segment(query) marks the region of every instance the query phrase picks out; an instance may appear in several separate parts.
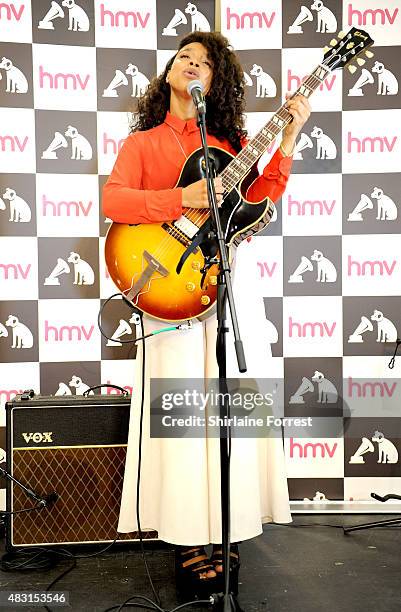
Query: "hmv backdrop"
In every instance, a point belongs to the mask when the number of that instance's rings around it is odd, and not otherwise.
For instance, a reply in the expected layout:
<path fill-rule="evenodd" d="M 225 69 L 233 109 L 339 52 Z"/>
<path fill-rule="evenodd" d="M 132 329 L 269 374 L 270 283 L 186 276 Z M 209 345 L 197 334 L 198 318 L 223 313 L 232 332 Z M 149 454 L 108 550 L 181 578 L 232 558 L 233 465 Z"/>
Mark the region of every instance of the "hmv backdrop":
<path fill-rule="evenodd" d="M 384 402 L 399 395 L 401 356 L 391 371 L 387 366 L 401 331 L 401 62 L 401 2 L 392 0 L 222 0 L 216 5 L 213 0 L 13 0 L 0 3 L 0 461 L 5 462 L 5 402 L 26 387 L 45 394 L 80 395 L 91 385 L 110 382 L 132 390 L 135 351 L 120 341 L 136 337 L 136 318 L 125 305 L 113 301 L 104 314 L 104 327 L 113 340 L 103 340 L 96 325 L 100 306 L 115 290 L 104 266 L 104 240 L 110 221 L 101 213 L 101 191 L 129 129 L 133 104 L 175 51 L 179 38 L 193 30 L 214 30 L 216 22 L 238 52 L 246 76 L 247 128 L 251 137 L 279 107 L 287 91 L 294 91 L 323 58 L 322 50 L 340 31 L 354 26 L 366 29 L 375 41 L 374 57 L 367 57 L 350 72 L 333 71 L 311 99 L 313 113 L 297 140 L 290 182 L 270 226 L 238 248 L 235 286 L 241 325 L 254 375 L 285 377 L 285 416 L 330 417 L 330 431 L 287 431 L 285 444 L 291 498 L 324 509 L 339 500 L 366 501 L 373 490 L 381 494 L 401 491 L 401 400 L 387 412 Z M 254 338 L 264 338 L 259 355 L 251 354 Z M 260 168 L 266 164 L 278 142 L 260 159 Z M 4 506 L 4 482 L 0 481 L 0 508 Z M 362 406 L 370 404 L 369 419 Z"/>

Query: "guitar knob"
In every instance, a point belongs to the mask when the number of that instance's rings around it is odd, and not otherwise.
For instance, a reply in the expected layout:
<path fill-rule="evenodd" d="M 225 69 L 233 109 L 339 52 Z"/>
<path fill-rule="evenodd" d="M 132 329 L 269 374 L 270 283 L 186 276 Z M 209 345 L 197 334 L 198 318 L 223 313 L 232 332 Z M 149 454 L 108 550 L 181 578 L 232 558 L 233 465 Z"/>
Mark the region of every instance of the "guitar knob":
<path fill-rule="evenodd" d="M 210 297 L 206 295 L 203 295 L 201 298 L 201 304 L 204 305 L 208 305 L 210 302 Z"/>
<path fill-rule="evenodd" d="M 217 285 L 217 276 L 213 275 L 209 277 L 209 281 L 212 286 Z"/>
<path fill-rule="evenodd" d="M 188 292 L 192 292 L 195 291 L 195 284 L 192 282 L 187 282 L 186 285 L 186 289 Z"/>
<path fill-rule="evenodd" d="M 193 270 L 199 271 L 201 266 L 199 261 L 193 261 L 191 265 L 191 266 Z"/>

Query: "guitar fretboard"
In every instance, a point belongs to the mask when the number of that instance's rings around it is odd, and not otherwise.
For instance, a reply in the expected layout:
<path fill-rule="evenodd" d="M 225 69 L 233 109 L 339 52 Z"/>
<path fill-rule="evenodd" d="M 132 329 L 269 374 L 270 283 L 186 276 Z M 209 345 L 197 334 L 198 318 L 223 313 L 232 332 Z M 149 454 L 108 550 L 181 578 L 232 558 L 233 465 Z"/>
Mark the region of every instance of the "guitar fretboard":
<path fill-rule="evenodd" d="M 269 121 L 250 141 L 226 167 L 220 174 L 224 190 L 228 193 L 246 176 L 252 167 L 258 160 L 284 128 L 291 122 L 292 117 L 283 104 Z M 319 64 L 311 74 L 300 86 L 293 95 L 293 97 L 301 94 L 308 97 L 322 84 L 331 71 L 326 65 Z"/>

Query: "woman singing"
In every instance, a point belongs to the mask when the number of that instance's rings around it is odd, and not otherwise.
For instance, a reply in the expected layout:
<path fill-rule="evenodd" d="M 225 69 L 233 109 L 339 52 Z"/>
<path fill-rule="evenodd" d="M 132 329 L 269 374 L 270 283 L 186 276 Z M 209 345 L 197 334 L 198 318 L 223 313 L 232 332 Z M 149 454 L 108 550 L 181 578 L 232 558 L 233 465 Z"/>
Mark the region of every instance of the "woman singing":
<path fill-rule="evenodd" d="M 209 146 L 218 147 L 236 155 L 247 142 L 244 127 L 244 76 L 239 62 L 225 37 L 218 33 L 193 32 L 182 40 L 176 53 L 160 76 L 154 78 L 139 102 L 136 124 L 122 147 L 103 192 L 103 210 L 105 215 L 116 222 L 127 224 L 161 223 L 178 219 L 185 208 L 198 209 L 208 208 L 206 181 L 201 179 L 185 187 L 175 187 L 184 164 L 193 151 L 201 147 L 196 109 L 186 87 L 191 80 L 198 79 L 202 82 L 207 106 L 206 120 Z M 141 529 L 156 529 L 160 539 L 176 545 L 176 572 L 178 585 L 195 594 L 214 591 L 222 573 L 219 438 L 151 438 L 149 431 L 149 383 L 151 378 L 218 378 L 215 352 L 216 334 L 216 317 L 212 315 L 204 321 L 195 321 L 192 329 L 153 336 L 147 341 L 140 502 Z M 263 522 L 291 522 L 282 440 L 273 438 L 233 438 L 231 450 L 231 575 L 238 576 L 239 561 L 238 542 L 261 535 Z M 268 164 L 243 195 L 248 201 L 257 202 L 268 196 L 275 203 L 283 194 L 292 164 L 291 155 L 297 135 L 310 114 L 309 101 L 301 95 L 285 102 L 293 120 L 284 130 L 281 144 Z M 136 496 L 142 373 L 137 355 L 128 444 L 118 531 L 128 533 L 137 530 Z M 167 325 L 144 315 L 145 334 Z M 222 179 L 216 177 L 215 186 L 219 205 L 223 199 Z M 204 548 L 213 543 L 210 558 Z"/>

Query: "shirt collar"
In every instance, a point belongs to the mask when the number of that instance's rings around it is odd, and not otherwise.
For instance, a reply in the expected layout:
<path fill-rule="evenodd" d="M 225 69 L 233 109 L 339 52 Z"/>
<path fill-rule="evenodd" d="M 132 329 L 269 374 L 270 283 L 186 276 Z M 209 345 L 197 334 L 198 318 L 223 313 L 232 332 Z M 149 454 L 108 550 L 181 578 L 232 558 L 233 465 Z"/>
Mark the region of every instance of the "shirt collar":
<path fill-rule="evenodd" d="M 190 133 L 198 130 L 197 122 L 197 118 L 192 118 L 186 121 L 179 118 L 171 114 L 170 111 L 167 111 L 166 117 L 164 122 L 182 135 L 186 127 L 188 133 Z"/>

